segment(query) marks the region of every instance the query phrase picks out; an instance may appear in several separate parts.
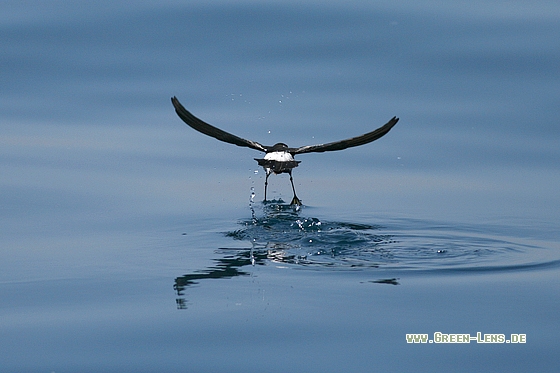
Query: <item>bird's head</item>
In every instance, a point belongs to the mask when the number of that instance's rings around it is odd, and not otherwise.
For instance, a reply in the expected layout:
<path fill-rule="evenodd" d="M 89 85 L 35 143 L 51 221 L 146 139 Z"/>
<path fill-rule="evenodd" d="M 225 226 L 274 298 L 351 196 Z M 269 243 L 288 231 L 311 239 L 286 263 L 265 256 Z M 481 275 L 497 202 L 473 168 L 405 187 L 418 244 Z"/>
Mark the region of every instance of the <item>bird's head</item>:
<path fill-rule="evenodd" d="M 287 151 L 288 147 L 289 146 L 283 143 L 277 143 L 271 148 L 267 149 L 267 152 L 272 152 Z"/>

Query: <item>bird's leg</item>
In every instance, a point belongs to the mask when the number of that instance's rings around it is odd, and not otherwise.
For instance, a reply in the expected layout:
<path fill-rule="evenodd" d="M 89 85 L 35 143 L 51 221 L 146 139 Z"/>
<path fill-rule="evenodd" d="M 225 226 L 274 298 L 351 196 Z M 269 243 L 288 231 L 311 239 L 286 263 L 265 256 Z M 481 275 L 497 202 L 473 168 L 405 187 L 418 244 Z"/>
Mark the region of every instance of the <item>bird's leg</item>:
<path fill-rule="evenodd" d="M 301 200 L 297 197 L 293 181 L 293 179 L 291 171 L 289 172 L 290 178 L 290 180 L 294 196 L 291 202 L 291 205 L 294 205 L 301 206 L 302 204 Z"/>
<path fill-rule="evenodd" d="M 266 170 L 266 174 L 264 186 L 264 201 L 262 202 L 266 202 L 267 198 L 267 193 L 268 179 L 270 175 L 270 171 L 268 170 Z"/>

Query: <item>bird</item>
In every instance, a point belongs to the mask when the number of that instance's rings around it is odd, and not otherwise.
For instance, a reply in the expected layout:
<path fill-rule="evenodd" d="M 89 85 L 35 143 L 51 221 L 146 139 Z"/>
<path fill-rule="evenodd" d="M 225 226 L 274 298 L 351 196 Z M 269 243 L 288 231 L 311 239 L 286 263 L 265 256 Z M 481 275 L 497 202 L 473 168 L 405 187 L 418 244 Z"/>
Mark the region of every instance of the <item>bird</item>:
<path fill-rule="evenodd" d="M 300 161 L 295 160 L 294 156 L 305 153 L 318 152 L 336 151 L 366 144 L 376 140 L 387 134 L 399 120 L 396 116 L 389 120 L 385 125 L 365 134 L 339 141 L 331 142 L 323 144 L 301 146 L 296 148 L 290 147 L 284 143 L 277 143 L 272 146 L 266 146 L 254 141 L 242 138 L 227 132 L 207 123 L 196 117 L 184 108 L 175 95 L 171 100 L 177 114 L 185 123 L 197 131 L 221 141 L 243 147 L 254 149 L 265 153 L 264 158 L 254 158 L 265 171 L 264 196 L 264 202 L 267 201 L 267 193 L 268 179 L 271 174 L 280 174 L 285 173 L 289 174 L 293 195 L 290 205 L 302 206 L 302 201 L 297 197 L 292 174 L 292 170 L 299 165 Z"/>

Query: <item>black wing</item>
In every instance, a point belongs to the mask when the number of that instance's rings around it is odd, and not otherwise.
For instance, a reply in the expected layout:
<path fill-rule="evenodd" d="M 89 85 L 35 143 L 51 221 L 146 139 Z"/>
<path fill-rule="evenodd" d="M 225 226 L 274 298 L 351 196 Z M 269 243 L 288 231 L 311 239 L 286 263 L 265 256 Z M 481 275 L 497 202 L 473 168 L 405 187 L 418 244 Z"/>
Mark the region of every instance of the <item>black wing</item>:
<path fill-rule="evenodd" d="M 394 117 L 383 126 L 373 131 L 363 135 L 340 141 L 333 142 L 325 144 L 311 145 L 290 149 L 289 152 L 295 155 L 305 153 L 316 152 L 335 151 L 357 146 L 363 145 L 376 140 L 388 133 L 394 125 L 398 122 L 399 118 Z"/>
<path fill-rule="evenodd" d="M 202 133 L 222 141 L 240 146 L 247 147 L 257 150 L 266 152 L 266 147 L 254 141 L 244 139 L 224 131 L 213 126 L 195 117 L 183 107 L 176 97 L 172 97 L 171 100 L 179 117 L 188 125 L 194 129 Z"/>

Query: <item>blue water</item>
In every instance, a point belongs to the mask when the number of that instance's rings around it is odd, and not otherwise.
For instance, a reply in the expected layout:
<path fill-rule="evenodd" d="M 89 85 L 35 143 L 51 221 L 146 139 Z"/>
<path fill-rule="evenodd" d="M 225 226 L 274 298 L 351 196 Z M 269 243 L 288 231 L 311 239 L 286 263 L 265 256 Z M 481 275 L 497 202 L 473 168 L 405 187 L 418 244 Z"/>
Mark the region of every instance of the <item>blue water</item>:
<path fill-rule="evenodd" d="M 461 371 L 558 372 L 560 286 L 560 129 L 559 124 L 560 5 L 549 1 L 443 3 L 425 2 L 227 2 L 27 2 L 4 2 L 0 18 L 0 307 L 0 366 L 2 372 L 222 372 L 341 372 Z M 388 135 L 371 144 L 338 152 L 299 155 L 300 164 L 294 171 L 295 187 L 304 204 L 299 210 L 284 203 L 293 197 L 287 175 L 269 177 L 269 201 L 263 203 L 264 173 L 252 158 L 263 154 L 211 139 L 182 124 L 169 101 L 173 95 L 198 117 L 233 133 L 265 144 L 284 142 L 294 147 L 338 140 L 374 130 L 396 115 L 401 119 Z M 527 343 L 408 344 L 406 333 L 437 333 L 526 334 Z"/>

